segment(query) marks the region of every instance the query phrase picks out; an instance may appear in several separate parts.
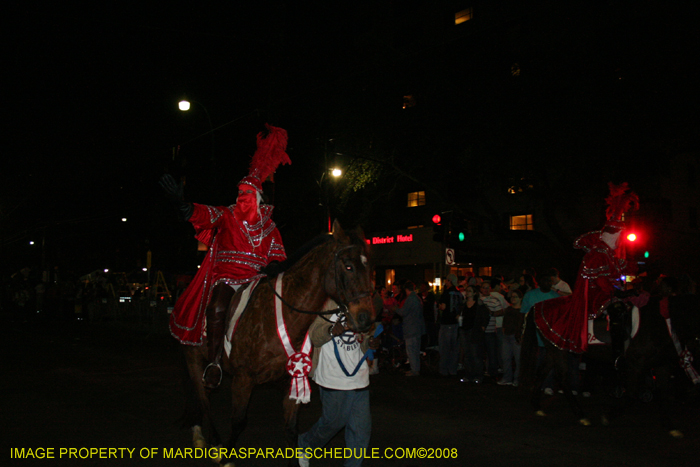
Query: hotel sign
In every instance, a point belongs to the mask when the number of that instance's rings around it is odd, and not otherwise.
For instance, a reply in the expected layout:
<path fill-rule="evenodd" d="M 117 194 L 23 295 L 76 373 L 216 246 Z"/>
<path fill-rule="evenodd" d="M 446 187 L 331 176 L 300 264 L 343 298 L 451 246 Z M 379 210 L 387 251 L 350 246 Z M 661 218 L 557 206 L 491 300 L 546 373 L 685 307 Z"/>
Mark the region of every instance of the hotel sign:
<path fill-rule="evenodd" d="M 413 242 L 413 234 L 405 235 L 398 234 L 394 235 L 379 237 L 376 236 L 371 238 L 371 244 L 374 245 L 386 244 L 401 243 L 406 243 Z"/>

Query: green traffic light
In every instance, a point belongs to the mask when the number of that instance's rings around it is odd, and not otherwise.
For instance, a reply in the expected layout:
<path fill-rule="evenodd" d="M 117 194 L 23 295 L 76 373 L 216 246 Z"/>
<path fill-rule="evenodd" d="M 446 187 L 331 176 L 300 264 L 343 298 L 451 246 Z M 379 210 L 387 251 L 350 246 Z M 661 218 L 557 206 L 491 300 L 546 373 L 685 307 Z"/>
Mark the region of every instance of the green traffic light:
<path fill-rule="evenodd" d="M 649 251 L 645 251 L 644 254 L 644 258 L 647 258 L 648 260 L 649 256 Z"/>
<path fill-rule="evenodd" d="M 458 237 L 459 241 L 464 241 L 465 237 L 465 236 L 463 232 L 459 232 Z"/>

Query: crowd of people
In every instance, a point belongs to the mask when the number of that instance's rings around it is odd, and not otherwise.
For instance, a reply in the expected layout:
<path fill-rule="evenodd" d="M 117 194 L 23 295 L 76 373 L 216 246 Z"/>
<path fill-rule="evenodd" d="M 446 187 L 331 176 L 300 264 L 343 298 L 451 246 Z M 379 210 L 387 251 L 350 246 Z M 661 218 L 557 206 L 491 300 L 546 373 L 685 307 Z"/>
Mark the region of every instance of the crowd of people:
<path fill-rule="evenodd" d="M 389 289 L 382 287 L 378 288 L 377 319 L 383 323 L 382 343 L 384 366 L 405 367 L 406 376 L 420 375 L 421 355 L 425 358 L 426 352 L 437 351 L 439 355 L 438 373 L 444 377 L 455 377 L 462 381 L 474 383 L 490 382 L 504 386 L 519 386 L 521 336 L 526 315 L 536 304 L 549 300 L 572 295 L 572 287 L 561 278 L 558 269 L 552 268 L 537 275 L 534 270 L 526 270 L 516 279 L 507 280 L 503 277 L 479 276 L 458 277 L 452 273 L 444 279 L 442 290 L 435 293 L 427 282 L 420 285 L 417 291 L 411 281 L 398 282 Z M 662 275 L 653 282 L 646 283 L 640 278 L 628 284 L 628 299 L 641 307 L 648 302 L 651 295 L 682 295 L 699 307 L 694 282 L 687 276 L 675 278 Z M 579 369 L 585 367 L 585 355 L 570 353 L 571 388 L 586 397 L 590 395 L 592 384 Z M 549 375 L 541 389 L 550 396 L 557 391 L 553 375 Z M 539 335 L 540 349 L 544 350 L 543 336 Z"/>

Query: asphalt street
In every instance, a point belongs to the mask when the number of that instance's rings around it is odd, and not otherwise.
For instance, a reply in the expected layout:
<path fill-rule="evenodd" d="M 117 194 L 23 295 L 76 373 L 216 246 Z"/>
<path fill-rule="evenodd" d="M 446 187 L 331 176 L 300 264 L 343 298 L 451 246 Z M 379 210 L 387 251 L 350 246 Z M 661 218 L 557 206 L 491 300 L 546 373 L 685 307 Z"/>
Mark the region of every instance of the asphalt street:
<path fill-rule="evenodd" d="M 8 320 L 3 345 L 3 368 L 1 408 L 3 454 L 2 465 L 81 466 L 202 466 L 213 465 L 210 459 L 165 458 L 167 453 L 191 447 L 190 432 L 177 423 L 183 409 L 182 359 L 178 346 L 161 325 L 136 327 L 115 324 L 55 323 L 25 323 Z M 517 388 L 487 383 L 476 385 L 439 377 L 427 370 L 421 377 L 409 378 L 386 369 L 371 377 L 371 395 L 373 430 L 366 466 L 685 466 L 696 465 L 700 447 L 700 411 L 697 395 L 675 403 L 685 438 L 673 439 L 660 428 L 654 405 L 638 402 L 606 428 L 598 420 L 608 399 L 598 394 L 582 401 L 595 424 L 589 427 L 578 426 L 560 394 L 545 400 L 546 418 L 535 417 Z M 237 447 L 278 453 L 285 448 L 281 405 L 283 384 L 258 386 L 251 400 L 248 426 Z M 227 387 L 232 383 L 229 377 L 212 397 L 218 423 L 223 432 L 228 433 L 227 418 L 230 406 Z M 316 386 L 311 403 L 299 409 L 300 430 L 307 430 L 321 414 Z M 288 461 L 280 456 L 236 460 L 236 466 L 284 466 Z M 311 465 L 343 465 L 340 459 L 314 459 Z M 332 440 L 327 448 L 344 448 L 342 432 Z"/>

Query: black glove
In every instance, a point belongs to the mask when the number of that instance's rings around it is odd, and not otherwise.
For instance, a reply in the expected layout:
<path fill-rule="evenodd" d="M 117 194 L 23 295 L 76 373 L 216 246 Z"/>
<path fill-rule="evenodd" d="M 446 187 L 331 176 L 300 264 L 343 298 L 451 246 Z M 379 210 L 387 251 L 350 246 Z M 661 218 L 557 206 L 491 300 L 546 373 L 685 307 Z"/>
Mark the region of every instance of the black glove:
<path fill-rule="evenodd" d="M 189 220 L 193 212 L 193 207 L 191 203 L 186 203 L 184 200 L 184 192 L 182 183 L 178 183 L 170 174 L 165 174 L 159 179 L 159 184 L 168 196 L 171 202 L 175 207 L 178 210 L 179 216 L 182 220 Z"/>
<path fill-rule="evenodd" d="M 260 271 L 263 275 L 264 274 L 269 277 L 275 277 L 285 270 L 283 263 L 276 261 L 271 261 L 269 264 L 261 268 Z"/>

